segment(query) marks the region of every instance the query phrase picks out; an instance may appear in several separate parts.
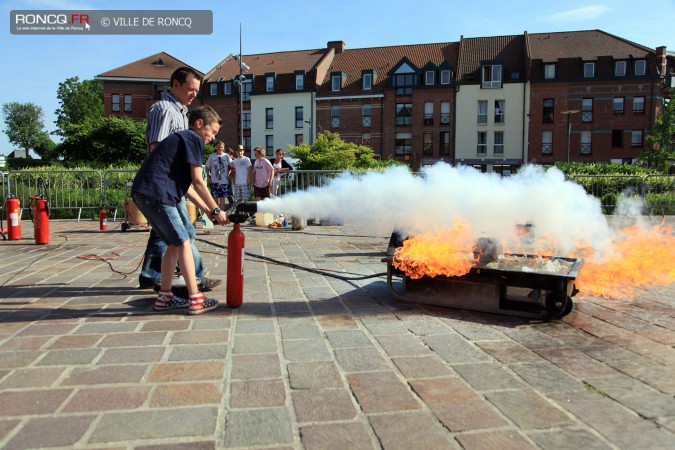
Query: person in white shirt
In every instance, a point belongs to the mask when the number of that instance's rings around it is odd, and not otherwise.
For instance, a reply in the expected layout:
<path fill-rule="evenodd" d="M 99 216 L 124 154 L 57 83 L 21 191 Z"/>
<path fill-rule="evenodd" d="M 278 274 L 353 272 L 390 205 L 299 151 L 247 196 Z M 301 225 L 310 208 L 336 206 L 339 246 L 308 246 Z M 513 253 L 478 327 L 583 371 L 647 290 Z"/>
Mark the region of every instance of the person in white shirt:
<path fill-rule="evenodd" d="M 235 178 L 234 182 L 235 186 L 234 198 L 236 203 L 244 202 L 249 200 L 251 195 L 252 173 L 252 164 L 250 159 L 244 155 L 244 149 L 242 145 L 239 145 L 236 152 L 237 157 L 229 164 L 235 171 Z"/>
<path fill-rule="evenodd" d="M 225 146 L 223 141 L 219 141 L 216 145 L 216 152 L 210 155 L 206 163 L 206 168 L 209 174 L 207 180 L 210 185 L 210 190 L 211 194 L 221 210 L 226 210 L 226 200 L 231 197 L 230 185 L 228 177 L 231 167 L 232 158 L 225 152 Z"/>

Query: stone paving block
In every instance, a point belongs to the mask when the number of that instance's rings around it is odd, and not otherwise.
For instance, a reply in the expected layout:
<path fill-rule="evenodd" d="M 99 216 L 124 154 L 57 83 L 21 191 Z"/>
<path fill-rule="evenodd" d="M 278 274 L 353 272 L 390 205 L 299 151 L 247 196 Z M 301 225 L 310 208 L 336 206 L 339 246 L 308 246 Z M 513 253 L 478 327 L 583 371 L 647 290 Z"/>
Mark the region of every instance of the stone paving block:
<path fill-rule="evenodd" d="M 190 329 L 197 330 L 227 329 L 231 327 L 231 319 L 228 317 L 223 318 L 221 317 L 216 318 L 212 315 L 206 315 L 199 318 L 201 319 L 199 320 L 190 321 L 192 324 Z"/>
<path fill-rule="evenodd" d="M 77 416 L 68 416 L 54 417 L 34 418 L 30 419 L 8 443 L 4 447 L 5 450 L 22 449 L 43 448 L 48 447 L 72 447 L 81 440 L 96 417 L 95 415 L 79 415 Z"/>
<path fill-rule="evenodd" d="M 65 386 L 76 385 L 110 384 L 117 383 L 139 383 L 144 376 L 147 369 L 146 365 L 138 365 L 129 364 L 125 365 L 117 365 L 103 366 L 92 368 L 74 368 L 71 372 L 60 384 Z"/>
<path fill-rule="evenodd" d="M 224 360 L 227 353 L 228 348 L 226 343 L 222 343 L 218 344 L 181 345 L 172 349 L 167 360 L 172 361 L 206 360 Z"/>
<path fill-rule="evenodd" d="M 78 325 L 74 323 L 50 323 L 44 324 L 38 323 L 34 323 L 25 328 L 18 333 L 17 336 L 56 336 L 70 334 Z"/>
<path fill-rule="evenodd" d="M 46 366 L 55 365 L 59 366 L 64 365 L 87 365 L 91 363 L 103 352 L 101 349 L 68 349 L 64 350 L 52 350 L 46 353 L 45 355 L 37 364 L 41 366 Z"/>
<path fill-rule="evenodd" d="M 582 379 L 600 376 L 615 375 L 616 371 L 612 368 L 588 356 L 579 350 L 570 348 L 560 348 L 556 349 L 536 349 L 535 352 L 572 375 Z"/>
<path fill-rule="evenodd" d="M 675 434 L 656 426 L 653 422 L 641 419 L 638 415 L 616 402 L 600 394 L 586 391 L 588 392 L 579 392 L 554 394 L 549 397 L 603 435 L 608 441 L 621 448 L 639 449 L 654 448 L 672 448 L 675 443 Z"/>
<path fill-rule="evenodd" d="M 587 389 L 585 385 L 577 379 L 548 361 L 536 363 L 511 364 L 510 368 L 515 372 L 530 386 L 543 393 L 565 392 L 582 390 Z"/>
<path fill-rule="evenodd" d="M 607 364 L 616 369 L 651 386 L 660 391 L 670 395 L 675 395 L 675 373 L 672 368 L 666 367 L 641 357 L 636 357 L 632 359 L 618 360 L 607 361 Z"/>
<path fill-rule="evenodd" d="M 141 407 L 147 399 L 151 389 L 149 386 L 127 386 L 123 387 L 87 388 L 78 391 L 67 402 L 63 409 L 64 412 L 89 412 L 119 410 L 128 410 L 137 409 Z"/>
<path fill-rule="evenodd" d="M 389 336 L 382 336 L 376 337 L 379 343 L 390 356 L 422 356 L 431 355 L 431 351 L 418 337 L 411 335 L 393 335 Z"/>
<path fill-rule="evenodd" d="M 349 315 L 333 315 L 329 316 L 318 316 L 316 319 L 320 326 L 324 331 L 335 330 L 358 329 L 358 325 L 355 319 Z"/>
<path fill-rule="evenodd" d="M 202 361 L 191 362 L 161 363 L 154 366 L 148 376 L 148 382 L 165 382 L 188 381 L 211 380 L 218 380 L 222 379 L 224 370 L 224 361 L 218 361 L 208 362 Z"/>
<path fill-rule="evenodd" d="M 202 344 L 225 343 L 228 341 L 229 330 L 192 330 L 190 331 L 183 331 L 175 332 L 174 334 L 170 339 L 170 345 L 191 344 Z"/>
<path fill-rule="evenodd" d="M 491 341 L 502 340 L 506 337 L 502 333 L 489 327 L 479 323 L 461 322 L 456 321 L 450 326 L 457 332 L 470 341 Z"/>
<path fill-rule="evenodd" d="M 378 447 L 373 437 L 371 437 L 366 426 L 362 423 L 336 423 L 330 424 L 307 425 L 300 428 L 301 441 L 304 449 L 309 450 L 371 450 Z"/>
<path fill-rule="evenodd" d="M 138 347 L 164 345 L 167 334 L 166 332 L 137 332 L 135 333 L 123 333 L 106 336 L 99 344 L 99 347 Z"/>
<path fill-rule="evenodd" d="M 292 389 L 318 389 L 342 387 L 343 385 L 342 379 L 338 369 L 333 361 L 310 361 L 308 362 L 300 362 L 288 364 L 287 368 L 289 376 L 289 383 Z"/>
<path fill-rule="evenodd" d="M 308 324 L 304 324 L 286 325 L 280 327 L 282 339 L 286 340 L 297 339 L 317 339 L 322 337 L 321 332 L 316 324 L 314 324 L 312 318 L 312 323 Z"/>
<path fill-rule="evenodd" d="M 269 319 L 258 319 L 254 320 L 238 320 L 236 323 L 236 334 L 251 334 L 270 333 L 274 333 L 275 329 L 273 320 Z"/>
<path fill-rule="evenodd" d="M 454 376 L 454 371 L 446 365 L 442 359 L 435 355 L 428 356 L 398 357 L 391 357 L 392 361 L 406 378 L 410 379 L 423 378 L 446 377 Z"/>
<path fill-rule="evenodd" d="M 352 349 L 335 350 L 335 357 L 338 363 L 344 372 L 372 371 L 373 370 L 386 370 L 390 367 L 377 349 L 373 348 L 350 348 Z"/>
<path fill-rule="evenodd" d="M 130 322 L 99 322 L 93 323 L 83 324 L 74 331 L 73 334 L 78 335 L 100 334 L 115 333 L 123 333 L 134 332 L 138 327 L 138 323 Z"/>
<path fill-rule="evenodd" d="M 345 388 L 339 389 L 325 389 L 296 391 L 292 392 L 292 401 L 298 422 L 325 422 L 332 421 L 349 420 L 355 417 L 357 412 L 352 398 L 349 392 Z"/>
<path fill-rule="evenodd" d="M 0 352 L 10 351 L 33 350 L 40 350 L 46 343 L 52 339 L 52 336 L 29 336 L 31 337 L 18 338 L 14 338 L 4 341 L 0 346 Z M 5 335 L 0 335 L 0 341 L 9 338 L 9 334 Z"/>
<path fill-rule="evenodd" d="M 289 411 L 285 408 L 271 408 L 269 409 L 237 410 L 228 412 L 224 433 L 224 445 L 227 448 L 231 447 L 276 446 L 293 443 L 292 426 Z"/>
<path fill-rule="evenodd" d="M 282 379 L 263 379 L 261 380 L 239 380 L 230 382 L 230 393 L 229 406 L 232 408 L 252 408 L 284 406 L 286 398 L 285 388 Z"/>
<path fill-rule="evenodd" d="M 400 381 L 393 372 L 369 372 L 367 373 L 355 373 L 347 375 L 347 379 L 363 411 L 367 413 L 378 412 L 412 410 L 419 409 L 421 405 L 416 400 L 408 389 L 407 386 Z"/>
<path fill-rule="evenodd" d="M 54 413 L 72 393 L 73 389 L 37 389 L 28 391 L 8 391 L 0 392 L 0 417 L 17 416 L 33 414 L 47 414 Z"/>
<path fill-rule="evenodd" d="M 103 334 L 92 334 L 88 335 L 71 335 L 61 336 L 47 347 L 52 350 L 57 349 L 79 349 L 96 347 L 97 345 L 103 338 Z"/>
<path fill-rule="evenodd" d="M 187 320 L 161 320 L 157 321 L 154 321 L 143 324 L 140 331 L 182 331 L 186 330 L 190 328 L 191 322 Z"/>
<path fill-rule="evenodd" d="M 436 335 L 437 334 L 446 335 L 450 332 L 450 327 L 441 321 L 433 317 L 423 317 L 413 316 L 413 317 L 403 321 L 403 324 L 409 331 L 418 336 Z"/>
<path fill-rule="evenodd" d="M 369 421 L 384 450 L 403 450 L 414 449 L 419 450 L 426 449 L 433 450 L 451 447 L 453 440 L 447 430 L 440 425 L 433 415 L 421 412 L 412 412 L 408 413 L 400 413 L 376 416 L 370 416 Z"/>
<path fill-rule="evenodd" d="M 68 369 L 64 367 L 35 367 L 37 368 L 18 369 L 13 371 L 5 378 L 0 382 L 0 389 L 13 389 L 29 387 L 51 387 L 60 376 Z"/>
<path fill-rule="evenodd" d="M 177 443 L 169 444 L 143 445 L 135 446 L 133 450 L 213 450 L 217 449 L 215 441 L 196 441 L 194 442 Z"/>
<path fill-rule="evenodd" d="M 336 300 L 325 300 L 321 301 L 312 301 L 309 305 L 314 315 L 320 316 L 321 315 L 341 315 L 348 314 L 348 310 L 345 306 L 342 301 Z"/>
<path fill-rule="evenodd" d="M 514 341 L 509 340 L 507 341 L 487 341 L 477 342 L 476 345 L 498 360 L 505 364 L 518 363 L 531 363 L 543 361 L 543 358 L 524 346 Z"/>
<path fill-rule="evenodd" d="M 204 406 L 202 407 L 180 408 L 159 410 L 116 412 L 103 414 L 89 438 L 89 442 L 95 444 L 109 443 L 139 439 L 157 439 L 177 437 L 189 437 L 210 436 L 215 432 L 218 414 L 218 407 Z"/>
<path fill-rule="evenodd" d="M 455 437 L 455 438 L 463 448 L 475 450 L 492 450 L 496 449 L 505 450 L 521 450 L 536 449 L 537 447 L 531 443 L 517 430 L 513 429 L 509 430 L 487 431 L 468 434 L 461 434 Z"/>
<path fill-rule="evenodd" d="M 149 407 L 176 407 L 197 405 L 220 404 L 223 394 L 220 383 L 178 383 L 157 386 L 153 393 L 149 403 Z"/>
<path fill-rule="evenodd" d="M 453 369 L 477 391 L 515 389 L 524 388 L 524 384 L 498 364 L 486 362 L 482 363 L 459 364 L 453 365 Z"/>
<path fill-rule="evenodd" d="M 106 349 L 103 355 L 98 361 L 99 364 L 119 364 L 134 363 L 159 362 L 163 357 L 166 351 L 165 347 L 135 347 L 131 348 L 114 348 Z"/>
<path fill-rule="evenodd" d="M 559 409 L 538 394 L 531 390 L 518 390 L 516 391 L 491 392 L 485 394 L 486 398 L 492 403 L 506 416 L 524 430 L 533 429 L 549 428 L 559 426 L 572 425 L 571 419 Z"/>
<path fill-rule="evenodd" d="M 588 430 L 582 429 L 564 428 L 550 431 L 543 431 L 531 432 L 527 434 L 529 438 L 535 442 L 540 448 L 544 449 L 559 450 L 564 449 L 575 450 L 579 449 L 590 450 L 608 450 L 612 448 Z"/>
<path fill-rule="evenodd" d="M 231 372 L 230 376 L 232 380 L 243 379 L 254 379 L 277 378 L 282 377 L 279 358 L 278 354 L 263 354 L 261 355 L 234 355 L 232 359 Z"/>
<path fill-rule="evenodd" d="M 410 331 L 402 325 L 399 320 L 364 320 L 363 322 L 366 327 L 374 336 L 386 335 L 391 335 L 406 334 Z"/>
<path fill-rule="evenodd" d="M 533 329 L 521 328 L 515 329 L 508 329 L 504 331 L 505 334 L 527 348 L 532 349 L 559 348 L 567 346 L 566 344 L 545 334 Z"/>
<path fill-rule="evenodd" d="M 332 356 L 329 351 L 325 341 L 322 339 L 309 339 L 305 340 L 297 340 L 283 341 L 282 345 L 285 358 L 290 361 L 308 361 L 331 360 Z"/>
<path fill-rule="evenodd" d="M 372 347 L 373 343 L 365 334 L 362 330 L 336 330 L 334 331 L 327 331 L 326 334 L 332 348 L 337 349 L 363 347 Z"/>
<path fill-rule="evenodd" d="M 662 416 L 675 416 L 675 402 L 672 396 L 664 394 L 653 389 L 641 382 L 624 375 L 587 379 L 586 382 L 595 388 L 646 418 L 656 418 Z"/>
<path fill-rule="evenodd" d="M 436 335 L 428 335 L 422 336 L 422 340 L 437 354 L 450 364 L 466 363 L 475 362 L 486 361 L 490 358 L 479 348 L 477 348 L 468 343 L 462 338 L 453 334 L 438 334 Z"/>
<path fill-rule="evenodd" d="M 42 356 L 45 353 L 38 351 L 4 351 L 0 353 L 0 367 L 7 369 L 24 367 L 29 365 Z"/>
<path fill-rule="evenodd" d="M 6 438 L 14 429 L 22 420 L 17 419 L 1 420 L 0 418 L 0 442 Z"/>
<path fill-rule="evenodd" d="M 252 335 L 236 335 L 234 339 L 233 354 L 255 354 L 276 353 L 278 350 L 276 337 L 272 334 L 256 334 Z"/>

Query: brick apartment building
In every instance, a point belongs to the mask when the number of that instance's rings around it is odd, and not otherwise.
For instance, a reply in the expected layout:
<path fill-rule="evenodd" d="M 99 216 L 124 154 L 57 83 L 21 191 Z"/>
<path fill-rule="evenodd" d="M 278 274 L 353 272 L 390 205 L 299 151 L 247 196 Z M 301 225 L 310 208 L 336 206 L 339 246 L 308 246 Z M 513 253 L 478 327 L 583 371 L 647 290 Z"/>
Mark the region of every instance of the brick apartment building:
<path fill-rule="evenodd" d="M 225 122 L 218 136 L 229 148 L 243 142 L 247 149 L 261 145 L 270 157 L 276 148 L 313 142 L 317 134 L 327 130 L 339 133 L 344 140 L 370 146 L 379 158 L 392 158 L 410 164 L 413 170 L 440 160 L 507 174 L 528 162 L 583 161 L 630 162 L 646 149 L 645 135 L 655 123 L 666 88 L 672 85 L 675 55 L 662 46 L 654 50 L 599 30 L 462 38 L 457 42 L 349 49 L 343 41 L 329 41 L 326 48 L 247 55 L 229 55 L 206 74 L 197 103 L 214 106 Z M 166 90 L 171 72 L 183 63 L 163 52 L 97 76 L 104 84 L 106 113 L 142 118 L 150 104 Z"/>

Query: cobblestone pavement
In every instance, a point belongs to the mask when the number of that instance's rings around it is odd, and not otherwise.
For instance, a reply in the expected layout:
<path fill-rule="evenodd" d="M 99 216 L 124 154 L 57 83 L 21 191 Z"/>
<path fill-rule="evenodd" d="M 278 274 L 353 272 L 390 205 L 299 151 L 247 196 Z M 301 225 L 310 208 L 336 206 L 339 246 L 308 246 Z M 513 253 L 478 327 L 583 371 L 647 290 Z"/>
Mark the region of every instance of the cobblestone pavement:
<path fill-rule="evenodd" d="M 148 234 L 139 228 L 121 232 L 118 223 L 110 223 L 108 232 L 98 232 L 98 222 L 52 221 L 50 245 L 35 246 L 29 223 L 24 222 L 24 240 L 0 241 L 0 448 L 211 449 L 223 448 L 392 449 L 458 448 L 477 449 L 620 449 L 675 448 L 675 285 L 645 289 L 633 300 L 576 299 L 574 311 L 562 320 L 547 322 L 401 302 L 393 298 L 381 276 L 355 281 L 338 278 L 385 272 L 382 260 L 389 236 L 376 236 L 354 226 L 313 226 L 297 232 L 244 225 L 246 252 L 330 272 L 325 276 L 249 256 L 245 258 L 245 305 L 234 311 L 225 306 L 225 282 L 212 293 L 224 304 L 215 311 L 199 316 L 152 312 L 153 291 L 137 289 L 137 272 L 125 277 L 117 272 L 133 272 L 139 264 Z M 223 249 L 198 241 L 210 276 L 225 279 L 227 258 Z M 229 227 L 199 230 L 199 238 L 226 246 Z"/>

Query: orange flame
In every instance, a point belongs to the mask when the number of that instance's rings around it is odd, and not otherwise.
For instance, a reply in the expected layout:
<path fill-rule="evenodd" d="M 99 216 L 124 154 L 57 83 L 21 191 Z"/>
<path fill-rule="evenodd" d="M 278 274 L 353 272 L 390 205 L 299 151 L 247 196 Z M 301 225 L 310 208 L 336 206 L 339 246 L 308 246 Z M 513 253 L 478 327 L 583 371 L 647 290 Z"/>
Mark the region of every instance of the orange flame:
<path fill-rule="evenodd" d="M 672 227 L 662 224 L 650 229 L 643 228 L 636 225 L 622 229 L 613 246 L 614 252 L 607 261 L 598 262 L 592 260 L 592 255 L 587 255 L 582 268 L 575 282 L 582 296 L 592 295 L 607 298 L 631 298 L 636 296 L 636 290 L 642 286 L 665 285 L 675 282 L 675 238 L 672 234 Z"/>

